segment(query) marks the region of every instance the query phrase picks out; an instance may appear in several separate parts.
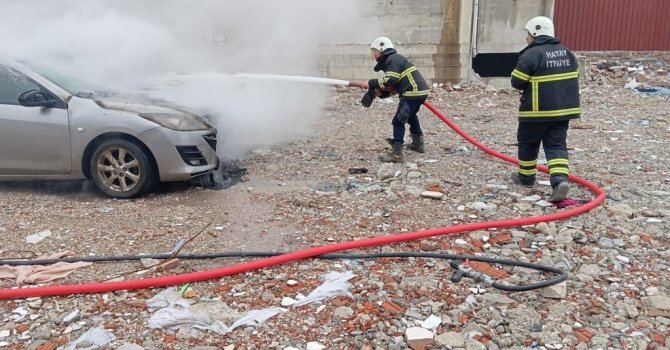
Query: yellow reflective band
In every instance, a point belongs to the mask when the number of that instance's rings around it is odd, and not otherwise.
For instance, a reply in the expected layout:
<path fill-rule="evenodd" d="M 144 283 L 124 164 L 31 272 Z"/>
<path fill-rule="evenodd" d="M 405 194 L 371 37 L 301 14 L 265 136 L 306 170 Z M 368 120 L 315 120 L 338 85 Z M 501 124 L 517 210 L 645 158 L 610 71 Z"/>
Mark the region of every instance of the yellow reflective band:
<path fill-rule="evenodd" d="M 532 111 L 539 111 L 539 86 L 538 82 L 532 82 L 531 85 L 532 106 Z"/>
<path fill-rule="evenodd" d="M 569 170 L 566 168 L 552 168 L 554 169 L 550 169 L 549 173 L 552 174 L 562 174 L 569 175 Z"/>
<path fill-rule="evenodd" d="M 413 72 L 417 70 L 418 69 L 414 66 L 413 66 L 409 68 L 408 68 L 400 74 L 400 78 L 407 76 Z"/>
<path fill-rule="evenodd" d="M 512 76 L 525 81 L 528 81 L 532 78 L 527 74 L 526 74 L 516 69 L 514 69 L 512 73 Z"/>
<path fill-rule="evenodd" d="M 382 89 L 385 88 L 385 79 L 378 79 L 378 83 L 381 89 L 382 87 Z"/>
<path fill-rule="evenodd" d="M 409 91 L 404 93 L 403 95 L 406 96 L 414 97 L 419 96 L 429 95 L 430 90 L 421 90 L 419 91 Z"/>
<path fill-rule="evenodd" d="M 552 74 L 540 76 L 534 76 L 530 78 L 531 83 L 532 82 L 544 82 L 561 80 L 565 80 L 569 79 L 578 78 L 579 74 L 577 70 L 573 72 L 564 73 L 556 74 Z"/>
<path fill-rule="evenodd" d="M 410 84 L 411 84 L 413 92 L 418 91 L 418 87 L 412 75 L 408 75 L 407 77 Z"/>
<path fill-rule="evenodd" d="M 561 158 L 557 158 L 555 159 L 549 160 L 547 163 L 548 166 L 555 165 L 569 165 L 569 160 L 567 159 Z"/>
<path fill-rule="evenodd" d="M 536 169 L 528 169 L 530 170 L 522 169 L 518 169 L 518 173 L 524 175 L 534 175 L 538 172 L 537 171 Z"/>
<path fill-rule="evenodd" d="M 526 161 L 519 160 L 519 165 L 522 166 L 536 166 L 537 162 L 536 160 Z"/>
<path fill-rule="evenodd" d="M 519 111 L 519 116 L 526 117 L 552 117 L 568 115 L 575 114 L 581 114 L 581 108 L 572 108 L 570 109 L 553 110 L 541 111 Z"/>
<path fill-rule="evenodd" d="M 400 79 L 398 78 L 400 78 L 400 74 L 396 72 L 388 71 L 390 72 L 386 72 L 385 77 L 392 77 Z"/>

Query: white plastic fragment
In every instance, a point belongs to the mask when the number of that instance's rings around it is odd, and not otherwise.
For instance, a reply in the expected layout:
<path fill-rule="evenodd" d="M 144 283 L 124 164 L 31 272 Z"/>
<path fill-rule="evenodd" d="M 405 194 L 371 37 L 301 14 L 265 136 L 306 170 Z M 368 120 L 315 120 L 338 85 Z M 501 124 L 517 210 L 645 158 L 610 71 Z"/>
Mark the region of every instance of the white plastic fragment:
<path fill-rule="evenodd" d="M 283 297 L 281 301 L 281 305 L 284 306 L 289 306 L 294 304 L 298 301 L 294 299 L 289 297 Z"/>
<path fill-rule="evenodd" d="M 26 237 L 26 242 L 30 244 L 36 244 L 42 241 L 46 238 L 52 236 L 52 232 L 49 230 L 45 230 L 40 232 L 30 235 Z"/>
<path fill-rule="evenodd" d="M 89 330 L 83 334 L 76 340 L 68 344 L 65 350 L 87 350 L 98 349 L 104 346 L 110 342 L 116 339 L 115 335 L 111 332 L 101 327 L 97 327 Z M 92 344 L 89 346 L 84 348 L 83 344 Z"/>
<path fill-rule="evenodd" d="M 432 314 L 422 322 L 420 326 L 427 329 L 432 330 L 436 328 L 441 325 L 442 321 L 442 319 Z"/>
<path fill-rule="evenodd" d="M 303 299 L 294 304 L 294 306 L 299 306 L 304 305 L 329 298 L 339 296 L 346 296 L 350 297 L 352 296 L 349 290 L 350 284 L 347 282 L 355 276 L 352 271 L 347 271 L 343 272 L 330 272 L 322 276 L 323 284 L 315 289 Z"/>
<path fill-rule="evenodd" d="M 308 342 L 306 346 L 306 350 L 321 350 L 326 349 L 326 346 L 318 342 Z"/>

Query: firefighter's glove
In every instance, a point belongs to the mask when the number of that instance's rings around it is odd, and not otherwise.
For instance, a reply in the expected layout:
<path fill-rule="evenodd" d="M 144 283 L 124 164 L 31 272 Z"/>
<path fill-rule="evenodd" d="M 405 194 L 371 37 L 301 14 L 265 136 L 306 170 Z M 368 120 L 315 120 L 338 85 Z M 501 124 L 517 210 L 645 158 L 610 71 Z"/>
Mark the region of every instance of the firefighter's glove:
<path fill-rule="evenodd" d="M 369 108 L 371 105 L 375 97 L 373 89 L 369 89 L 363 97 L 362 96 L 361 103 L 364 107 Z"/>
<path fill-rule="evenodd" d="M 390 92 L 386 90 L 380 90 L 378 97 L 382 99 L 383 99 L 390 97 L 392 95 L 391 92 Z"/>

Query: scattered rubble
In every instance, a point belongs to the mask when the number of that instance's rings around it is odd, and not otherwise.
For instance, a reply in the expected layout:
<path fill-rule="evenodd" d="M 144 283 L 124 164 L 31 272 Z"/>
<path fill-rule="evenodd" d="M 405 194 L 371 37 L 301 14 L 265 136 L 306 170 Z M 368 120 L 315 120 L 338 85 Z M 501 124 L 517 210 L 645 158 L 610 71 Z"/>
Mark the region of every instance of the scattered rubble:
<path fill-rule="evenodd" d="M 99 294 L 0 301 L 0 348 L 15 349 L 117 348 L 124 349 L 395 349 L 661 349 L 670 347 L 670 222 L 670 170 L 670 109 L 665 97 L 624 87 L 633 79 L 644 88 L 667 86 L 670 58 L 661 54 L 632 57 L 591 54 L 582 81 L 583 118 L 573 123 L 568 138 L 572 171 L 604 188 L 609 196 L 603 205 L 584 215 L 557 222 L 467 233 L 366 249 L 359 252 L 434 251 L 492 256 L 560 267 L 571 271 L 567 282 L 537 291 L 508 293 L 464 279 L 452 284 L 449 262 L 424 258 L 359 260 L 305 260 L 185 286 Z M 79 255 L 121 255 L 171 252 L 176 241 L 194 236 L 212 218 L 212 225 L 183 248 L 184 254 L 223 251 L 289 251 L 306 247 L 465 223 L 547 214 L 561 209 L 544 203 L 550 191 L 543 173 L 537 187 L 528 190 L 507 181 L 515 167 L 486 155 L 458 137 L 424 108 L 420 113 L 428 153 L 418 154 L 405 149 L 405 164 L 380 164 L 376 157 L 385 151 L 395 104 L 374 104 L 369 110 L 359 106 L 360 90 L 334 89 L 328 109 L 311 138 L 289 142 L 251 155 L 244 163 L 245 181 L 220 191 L 203 187 L 167 189 L 133 201 L 110 200 L 88 191 L 64 191 L 59 187 L 38 189 L 0 183 L 0 228 L 2 257 L 31 259 L 67 249 Z M 516 155 L 515 136 L 518 93 L 509 89 L 490 90 L 476 84 L 436 85 L 430 100 L 466 131 L 493 148 L 510 155 Z M 62 277 L 58 284 L 158 276 L 167 273 L 154 267 L 166 261 L 97 263 Z M 175 303 L 206 317 L 206 327 L 149 327 L 153 315 Z M 544 277 L 533 270 L 474 263 L 472 267 L 510 284 L 526 284 Z M 181 273 L 250 261 L 257 258 L 239 257 L 209 260 L 179 260 L 168 273 Z M 333 298 L 312 293 L 325 283 L 320 277 L 328 272 L 349 273 L 347 292 Z M 240 324 L 229 332 L 216 332 L 215 322 L 229 326 L 252 312 L 272 308 L 278 313 Z M 581 199 L 591 199 L 592 194 L 575 184 L 569 195 Z M 26 237 L 47 230 L 52 235 L 33 245 Z M 2 288 L 16 287 L 16 280 L 2 280 Z"/>

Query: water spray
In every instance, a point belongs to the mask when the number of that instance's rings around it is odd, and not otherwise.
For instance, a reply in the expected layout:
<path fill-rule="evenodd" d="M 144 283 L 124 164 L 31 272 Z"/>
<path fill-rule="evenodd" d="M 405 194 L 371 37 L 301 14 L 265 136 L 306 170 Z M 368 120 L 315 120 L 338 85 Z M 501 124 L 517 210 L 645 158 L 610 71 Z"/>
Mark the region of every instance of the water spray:
<path fill-rule="evenodd" d="M 259 74 L 245 73 L 227 74 L 212 72 L 208 72 L 206 73 L 184 75 L 174 74 L 167 75 L 159 80 L 176 81 L 203 80 L 214 80 L 218 79 L 226 81 L 241 81 L 245 82 L 257 80 L 276 82 L 284 82 L 301 83 L 338 86 L 353 86 L 351 82 L 346 80 L 307 76 L 280 75 L 278 74 Z"/>

